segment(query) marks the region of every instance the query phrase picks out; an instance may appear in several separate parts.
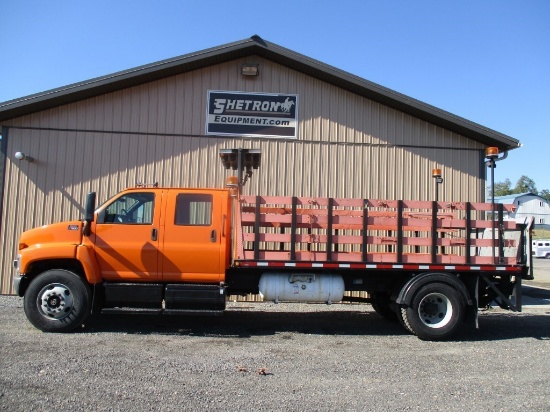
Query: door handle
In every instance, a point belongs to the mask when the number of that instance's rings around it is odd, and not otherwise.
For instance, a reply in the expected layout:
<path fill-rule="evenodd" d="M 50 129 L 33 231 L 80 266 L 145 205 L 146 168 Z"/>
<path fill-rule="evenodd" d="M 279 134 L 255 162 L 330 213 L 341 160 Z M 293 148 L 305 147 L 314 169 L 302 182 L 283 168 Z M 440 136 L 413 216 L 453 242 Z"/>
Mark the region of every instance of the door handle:
<path fill-rule="evenodd" d="M 153 228 L 152 231 L 151 238 L 153 241 L 157 241 L 158 237 L 158 230 L 155 228 Z"/>
<path fill-rule="evenodd" d="M 215 229 L 214 228 L 211 232 L 211 242 L 215 243 L 217 239 L 217 233 Z"/>

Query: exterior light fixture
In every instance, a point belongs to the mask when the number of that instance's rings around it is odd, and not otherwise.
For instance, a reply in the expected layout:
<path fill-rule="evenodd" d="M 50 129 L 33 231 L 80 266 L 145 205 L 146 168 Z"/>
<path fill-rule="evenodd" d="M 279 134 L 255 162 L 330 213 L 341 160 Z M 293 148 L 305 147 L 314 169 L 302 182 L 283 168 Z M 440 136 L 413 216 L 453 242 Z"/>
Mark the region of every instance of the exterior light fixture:
<path fill-rule="evenodd" d="M 221 149 L 219 152 L 220 159 L 225 169 L 230 169 L 237 170 L 238 175 L 237 180 L 239 186 L 242 187 L 252 175 L 252 169 L 259 169 L 261 162 L 261 150 L 257 149 L 244 149 L 241 148 L 237 149 Z M 243 180 L 243 172 L 246 174 Z"/>
<path fill-rule="evenodd" d="M 443 183 L 443 181 L 441 169 L 435 168 L 432 171 L 432 175 L 435 180 L 436 183 L 435 188 L 435 200 L 438 201 L 438 190 L 439 184 Z"/>
<path fill-rule="evenodd" d="M 229 189 L 230 195 L 231 197 L 235 198 L 238 196 L 239 188 L 239 181 L 237 176 L 228 176 L 226 180 L 226 188 Z"/>
<path fill-rule="evenodd" d="M 496 147 L 487 147 L 485 151 L 485 157 L 489 159 L 492 158 L 497 158 L 499 154 L 499 149 Z"/>
<path fill-rule="evenodd" d="M 238 187 L 238 177 L 236 176 L 229 176 L 226 180 L 226 187 Z"/>
<path fill-rule="evenodd" d="M 19 160 L 25 160 L 29 162 L 33 162 L 34 160 L 34 158 L 25 154 L 22 152 L 19 151 L 15 153 L 15 158 Z"/>
<path fill-rule="evenodd" d="M 498 147 L 487 147 L 485 151 L 485 163 L 488 167 L 492 168 L 496 167 L 495 162 L 500 161 L 506 159 L 508 155 L 508 151 L 500 152 L 500 151 Z"/>
<path fill-rule="evenodd" d="M 499 256 L 497 261 L 495 249 L 496 249 L 496 224 L 495 201 L 495 193 L 494 170 L 496 167 L 496 162 L 505 159 L 509 153 L 506 150 L 500 158 L 499 155 L 500 153 L 498 147 L 487 147 L 485 151 L 485 163 L 487 167 L 491 169 L 491 200 L 492 208 L 491 206 L 492 213 L 491 217 L 492 221 L 492 236 L 493 242 L 492 253 L 495 263 L 503 263 L 503 256 Z M 502 228 L 499 229 L 502 231 Z"/>
<path fill-rule="evenodd" d="M 442 169 L 433 169 L 432 171 L 432 175 L 436 180 L 437 183 L 442 183 L 443 181 L 441 170 Z"/>
<path fill-rule="evenodd" d="M 241 67 L 241 73 L 243 76 L 250 77 L 254 77 L 259 75 L 259 65 L 257 64 L 243 64 Z"/>

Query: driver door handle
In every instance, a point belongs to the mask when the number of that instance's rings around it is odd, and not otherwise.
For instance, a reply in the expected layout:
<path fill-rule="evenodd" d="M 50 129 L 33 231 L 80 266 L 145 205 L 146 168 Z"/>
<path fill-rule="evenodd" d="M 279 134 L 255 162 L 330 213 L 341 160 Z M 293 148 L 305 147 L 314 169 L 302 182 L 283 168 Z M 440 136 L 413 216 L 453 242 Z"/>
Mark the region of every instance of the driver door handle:
<path fill-rule="evenodd" d="M 158 231 L 155 227 L 154 229 L 153 227 L 151 235 L 151 239 L 154 241 L 157 241 L 158 237 Z"/>
<path fill-rule="evenodd" d="M 215 229 L 214 228 L 211 232 L 211 242 L 215 243 L 217 239 L 217 233 Z"/>

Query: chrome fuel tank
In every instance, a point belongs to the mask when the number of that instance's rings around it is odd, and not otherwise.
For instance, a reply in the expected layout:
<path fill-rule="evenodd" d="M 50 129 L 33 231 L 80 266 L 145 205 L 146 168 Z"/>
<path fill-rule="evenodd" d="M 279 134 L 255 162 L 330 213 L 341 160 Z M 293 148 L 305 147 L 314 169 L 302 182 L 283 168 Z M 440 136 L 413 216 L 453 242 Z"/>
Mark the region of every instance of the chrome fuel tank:
<path fill-rule="evenodd" d="M 345 289 L 343 278 L 339 275 L 329 274 L 299 273 L 263 273 L 259 282 L 259 291 L 264 300 L 294 302 L 324 302 L 329 303 L 341 301 L 344 295 Z"/>

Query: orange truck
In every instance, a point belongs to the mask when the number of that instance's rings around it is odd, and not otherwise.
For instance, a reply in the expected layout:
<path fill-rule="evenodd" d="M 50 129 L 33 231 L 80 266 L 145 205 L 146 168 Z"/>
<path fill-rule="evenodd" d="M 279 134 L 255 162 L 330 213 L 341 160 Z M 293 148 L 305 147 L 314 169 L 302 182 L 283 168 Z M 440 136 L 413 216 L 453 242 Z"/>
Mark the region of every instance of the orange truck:
<path fill-rule="evenodd" d="M 24 298 L 24 308 L 28 321 L 44 332 L 66 332 L 80 326 L 90 314 L 108 313 L 214 315 L 223 315 L 228 295 L 260 294 L 264 300 L 279 302 L 335 302 L 361 300 L 368 302 L 381 316 L 400 321 L 407 330 L 426 340 L 443 340 L 465 327 L 476 326 L 478 309 L 496 304 L 514 311 L 521 311 L 521 279 L 532 279 L 530 226 L 503 219 L 504 212 L 512 210 L 512 205 L 423 201 L 247 196 L 241 195 L 241 178 L 228 178 L 228 187 L 221 189 L 138 187 L 122 191 L 96 209 L 94 192 L 88 195 L 84 219 L 48 225 L 24 232 L 20 237 L 14 282 L 16 293 Z"/>

